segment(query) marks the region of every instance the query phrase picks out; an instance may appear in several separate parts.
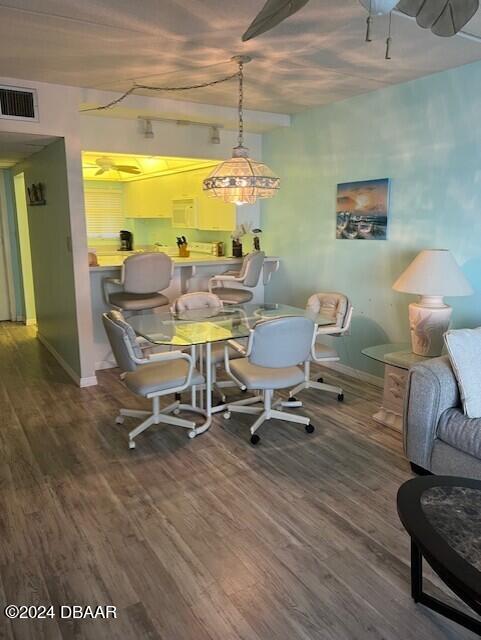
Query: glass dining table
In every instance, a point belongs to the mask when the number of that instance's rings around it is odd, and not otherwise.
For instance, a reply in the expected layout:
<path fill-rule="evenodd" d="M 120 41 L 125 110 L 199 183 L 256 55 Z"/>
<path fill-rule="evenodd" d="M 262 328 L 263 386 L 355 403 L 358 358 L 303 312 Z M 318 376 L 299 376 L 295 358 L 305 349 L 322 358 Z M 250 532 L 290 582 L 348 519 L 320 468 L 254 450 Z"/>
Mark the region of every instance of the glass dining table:
<path fill-rule="evenodd" d="M 311 318 L 316 326 L 324 326 L 333 324 L 332 316 L 313 313 L 305 309 L 282 304 L 270 303 L 247 303 L 249 304 L 225 306 L 219 309 L 206 308 L 179 312 L 169 311 L 154 311 L 131 316 L 125 319 L 132 327 L 137 335 L 156 345 L 182 349 L 190 347 L 194 358 L 196 357 L 196 347 L 201 349 L 200 357 L 205 366 L 205 408 L 206 422 L 200 427 L 196 428 L 196 435 L 206 431 L 210 426 L 213 414 L 225 409 L 225 405 L 212 406 L 212 344 L 229 340 L 235 340 L 248 337 L 251 330 L 257 322 L 267 319 L 290 316 Z"/>

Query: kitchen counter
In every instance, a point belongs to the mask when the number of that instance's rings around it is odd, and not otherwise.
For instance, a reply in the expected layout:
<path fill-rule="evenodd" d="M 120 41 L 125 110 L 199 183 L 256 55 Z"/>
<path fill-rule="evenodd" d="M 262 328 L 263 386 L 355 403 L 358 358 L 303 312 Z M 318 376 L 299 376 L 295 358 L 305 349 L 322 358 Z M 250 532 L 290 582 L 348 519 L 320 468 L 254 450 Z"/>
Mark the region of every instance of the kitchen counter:
<path fill-rule="evenodd" d="M 204 266 L 226 266 L 235 265 L 242 262 L 242 258 L 228 257 L 229 256 L 218 257 L 203 253 L 197 253 L 191 252 L 190 256 L 186 258 L 182 258 L 177 256 L 171 256 L 175 266 L 185 267 Z M 100 265 L 90 267 L 90 271 L 96 272 L 101 271 L 108 271 L 120 268 L 127 256 L 121 255 L 117 256 L 107 255 L 106 256 L 98 255 L 97 258 Z M 265 259 L 266 262 L 277 262 L 279 258 L 268 256 Z"/>

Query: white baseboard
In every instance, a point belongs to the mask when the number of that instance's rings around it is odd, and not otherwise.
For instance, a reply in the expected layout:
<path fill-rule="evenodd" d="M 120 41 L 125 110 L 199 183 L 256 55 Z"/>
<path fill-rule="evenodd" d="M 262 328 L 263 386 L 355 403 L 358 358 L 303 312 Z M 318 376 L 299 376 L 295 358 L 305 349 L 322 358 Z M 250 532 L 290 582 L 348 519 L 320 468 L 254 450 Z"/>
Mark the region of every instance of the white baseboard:
<path fill-rule="evenodd" d="M 107 360 L 102 360 L 104 361 L 99 361 L 95 363 L 95 371 L 100 370 L 114 368 L 118 366 L 115 362 Z"/>
<path fill-rule="evenodd" d="M 38 332 L 37 333 L 37 338 L 41 343 L 57 361 L 60 365 L 77 385 L 82 388 L 97 385 L 97 380 L 96 376 L 84 377 L 80 377 L 64 359 L 45 337 Z"/>
<path fill-rule="evenodd" d="M 356 369 L 351 367 L 347 365 L 336 362 L 327 362 L 321 366 L 323 366 L 334 370 L 354 378 L 367 382 L 371 384 L 382 388 L 384 385 L 384 381 L 382 377 L 379 377 L 361 370 Z"/>

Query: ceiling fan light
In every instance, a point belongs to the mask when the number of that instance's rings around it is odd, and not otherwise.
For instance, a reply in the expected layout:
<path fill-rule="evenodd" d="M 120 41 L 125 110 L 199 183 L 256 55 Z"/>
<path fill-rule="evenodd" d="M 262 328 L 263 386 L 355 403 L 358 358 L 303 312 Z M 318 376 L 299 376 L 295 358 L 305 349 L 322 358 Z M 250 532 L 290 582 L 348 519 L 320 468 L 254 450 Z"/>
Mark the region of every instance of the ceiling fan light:
<path fill-rule="evenodd" d="M 395 7 L 398 4 L 399 0 L 359 0 L 363 7 L 372 15 L 384 15 L 390 13 Z"/>

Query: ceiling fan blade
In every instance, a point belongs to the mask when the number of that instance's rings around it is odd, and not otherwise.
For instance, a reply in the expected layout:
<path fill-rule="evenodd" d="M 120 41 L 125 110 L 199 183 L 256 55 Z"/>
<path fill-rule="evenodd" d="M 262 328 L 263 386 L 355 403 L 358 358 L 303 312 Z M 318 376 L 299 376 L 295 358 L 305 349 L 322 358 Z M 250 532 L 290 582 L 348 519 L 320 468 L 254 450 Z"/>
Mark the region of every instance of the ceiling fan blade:
<path fill-rule="evenodd" d="M 98 176 L 99 176 L 103 174 L 106 170 L 102 168 L 100 169 L 93 175 Z"/>
<path fill-rule="evenodd" d="M 133 174 L 137 175 L 141 173 L 140 169 L 134 166 L 128 165 L 120 165 L 114 164 L 116 165 L 112 165 L 112 168 L 122 172 Z"/>
<path fill-rule="evenodd" d="M 242 41 L 247 41 L 273 28 L 286 19 L 300 10 L 307 4 L 309 0 L 267 0 L 263 8 L 255 18 L 246 31 L 242 36 Z"/>
<path fill-rule="evenodd" d="M 464 27 L 479 9 L 479 0 L 400 0 L 396 8 L 411 17 L 415 17 L 418 25 L 423 28 L 429 28 L 436 35 L 444 37 L 448 37 L 453 36 Z"/>

